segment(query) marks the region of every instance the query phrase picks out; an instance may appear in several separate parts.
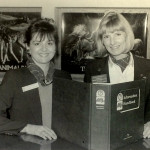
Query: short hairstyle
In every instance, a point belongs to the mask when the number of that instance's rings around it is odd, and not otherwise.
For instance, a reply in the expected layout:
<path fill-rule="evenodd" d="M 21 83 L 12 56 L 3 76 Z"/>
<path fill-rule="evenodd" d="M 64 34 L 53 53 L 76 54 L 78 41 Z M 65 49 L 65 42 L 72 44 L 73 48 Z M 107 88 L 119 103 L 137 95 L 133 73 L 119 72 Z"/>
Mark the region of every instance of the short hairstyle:
<path fill-rule="evenodd" d="M 133 49 L 134 43 L 134 34 L 130 24 L 129 23 L 122 14 L 115 12 L 108 12 L 108 13 L 104 15 L 104 16 L 101 20 L 98 28 L 97 33 L 96 39 L 98 52 L 101 54 L 106 53 L 107 51 L 107 50 L 103 44 L 103 36 L 105 33 L 117 31 L 124 31 L 126 34 L 127 35 L 126 40 L 126 47 L 125 52 L 127 52 Z"/>
<path fill-rule="evenodd" d="M 56 45 L 56 55 L 58 55 L 58 35 L 57 28 L 55 24 L 53 19 L 49 19 L 45 18 L 46 19 L 40 19 L 33 22 L 32 22 L 28 28 L 25 33 L 25 42 L 29 47 L 30 42 L 35 34 L 37 34 L 37 36 L 39 36 L 41 40 L 46 36 L 48 37 L 46 38 L 53 39 L 53 37 Z"/>

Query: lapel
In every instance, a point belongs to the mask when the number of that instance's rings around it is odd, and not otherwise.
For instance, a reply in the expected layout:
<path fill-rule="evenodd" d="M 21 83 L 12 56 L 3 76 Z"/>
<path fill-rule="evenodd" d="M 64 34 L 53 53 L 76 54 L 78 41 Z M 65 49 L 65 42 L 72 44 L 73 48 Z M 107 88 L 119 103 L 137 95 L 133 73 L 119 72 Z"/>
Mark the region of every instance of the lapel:
<path fill-rule="evenodd" d="M 144 70 L 142 69 L 144 64 L 139 60 L 141 59 L 139 59 L 135 56 L 133 54 L 134 64 L 134 80 L 137 80 L 142 79 L 145 75 L 146 77 Z"/>
<path fill-rule="evenodd" d="M 134 63 L 134 80 L 144 79 L 143 78 L 145 75 L 146 77 L 145 69 L 140 69 L 143 68 L 143 64 L 144 65 L 140 60 L 139 58 L 133 55 Z M 99 62 L 97 72 L 98 70 L 99 74 L 107 74 L 107 80 L 109 84 L 110 82 L 110 78 L 109 74 L 108 61 L 109 57 L 106 57 L 104 60 L 104 61 Z"/>
<path fill-rule="evenodd" d="M 140 59 L 133 55 L 134 63 L 134 80 L 137 80 L 142 79 L 145 74 L 144 75 L 144 71 L 141 70 L 143 69 L 141 69 L 143 65 L 143 63 L 141 63 Z M 101 74 L 107 74 L 107 80 L 109 84 L 110 82 L 110 78 L 109 74 L 108 61 L 109 57 L 107 57 L 105 61 L 103 63 L 101 69 Z"/>
<path fill-rule="evenodd" d="M 31 90 L 30 90 L 25 93 L 27 99 L 26 100 L 28 103 L 31 114 L 32 113 L 34 121 L 38 124 L 42 124 L 42 111 L 40 99 L 39 94 L 38 88 L 36 88 Z M 27 68 L 27 72 L 24 75 L 24 79 L 23 83 L 24 85 L 22 86 L 26 86 L 31 85 L 35 83 L 37 83 L 37 81 L 33 75 L 32 75 L 28 69 Z"/>

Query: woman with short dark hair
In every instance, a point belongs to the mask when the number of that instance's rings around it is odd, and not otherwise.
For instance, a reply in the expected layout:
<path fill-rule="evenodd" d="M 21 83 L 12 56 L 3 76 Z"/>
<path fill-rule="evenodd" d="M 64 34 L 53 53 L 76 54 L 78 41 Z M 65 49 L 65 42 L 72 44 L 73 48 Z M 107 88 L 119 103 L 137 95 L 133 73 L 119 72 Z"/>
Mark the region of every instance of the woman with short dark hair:
<path fill-rule="evenodd" d="M 51 128 L 52 103 L 52 85 L 53 77 L 61 77 L 71 79 L 70 75 L 64 71 L 56 70 L 54 66 L 54 60 L 53 60 L 57 53 L 57 49 L 58 39 L 57 30 L 54 23 L 52 20 L 40 19 L 40 20 L 33 22 L 29 27 L 25 35 L 26 39 L 25 43 L 27 44 L 28 54 L 27 67 L 22 68 L 14 70 L 10 70 L 6 73 L 2 82 L 0 86 L 0 134 L 6 134 L 10 135 L 15 134 L 15 135 L 24 133 L 38 136 L 44 139 L 56 139 L 57 137 L 53 130 Z"/>

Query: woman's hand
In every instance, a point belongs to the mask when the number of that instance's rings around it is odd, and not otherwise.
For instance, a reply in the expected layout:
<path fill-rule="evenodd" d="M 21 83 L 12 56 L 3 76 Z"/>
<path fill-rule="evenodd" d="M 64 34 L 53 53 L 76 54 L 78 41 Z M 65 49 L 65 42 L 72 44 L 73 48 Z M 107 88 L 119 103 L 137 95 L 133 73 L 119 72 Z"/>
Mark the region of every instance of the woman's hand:
<path fill-rule="evenodd" d="M 56 140 L 45 140 L 37 136 L 35 136 L 27 134 L 23 134 L 20 136 L 23 141 L 28 142 L 29 142 L 41 145 L 51 145 L 51 143 L 52 143 Z"/>
<path fill-rule="evenodd" d="M 145 138 L 150 138 L 150 121 L 148 122 L 144 125 L 144 129 L 143 136 Z"/>
<path fill-rule="evenodd" d="M 48 127 L 40 125 L 34 125 L 28 124 L 27 126 L 23 128 L 24 129 L 20 131 L 31 135 L 35 135 L 40 137 L 46 140 L 49 139 L 47 140 L 57 139 L 57 136 L 52 129 L 49 129 Z"/>

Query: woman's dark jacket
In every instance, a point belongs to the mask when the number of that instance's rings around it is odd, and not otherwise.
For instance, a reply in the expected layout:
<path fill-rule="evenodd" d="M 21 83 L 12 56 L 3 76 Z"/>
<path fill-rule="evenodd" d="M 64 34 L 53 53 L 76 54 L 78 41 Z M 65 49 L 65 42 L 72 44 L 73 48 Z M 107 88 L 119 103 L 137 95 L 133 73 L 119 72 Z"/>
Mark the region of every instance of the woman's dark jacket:
<path fill-rule="evenodd" d="M 134 63 L 134 80 L 139 80 L 143 78 L 146 78 L 146 88 L 145 105 L 145 122 L 150 121 L 150 60 L 148 59 L 143 58 L 139 57 L 133 55 Z M 107 81 L 109 84 L 110 80 L 108 65 L 108 57 L 104 57 L 106 58 L 98 59 L 97 59 L 89 63 L 86 67 L 85 71 L 84 82 L 92 83 L 91 82 L 91 77 L 97 75 L 106 74 L 107 76 Z"/>
<path fill-rule="evenodd" d="M 0 133 L 11 134 L 16 134 L 28 124 L 42 125 L 42 115 L 41 106 L 38 88 L 34 88 L 30 90 L 23 92 L 22 87 L 24 87 L 37 83 L 37 81 L 35 77 L 30 72 L 27 68 L 20 68 L 22 69 L 11 70 L 7 71 L 0 86 Z M 59 77 L 71 79 L 71 76 L 67 73 L 63 71 L 57 70 L 55 70 L 53 77 Z"/>

